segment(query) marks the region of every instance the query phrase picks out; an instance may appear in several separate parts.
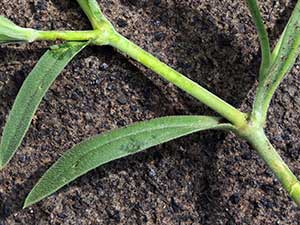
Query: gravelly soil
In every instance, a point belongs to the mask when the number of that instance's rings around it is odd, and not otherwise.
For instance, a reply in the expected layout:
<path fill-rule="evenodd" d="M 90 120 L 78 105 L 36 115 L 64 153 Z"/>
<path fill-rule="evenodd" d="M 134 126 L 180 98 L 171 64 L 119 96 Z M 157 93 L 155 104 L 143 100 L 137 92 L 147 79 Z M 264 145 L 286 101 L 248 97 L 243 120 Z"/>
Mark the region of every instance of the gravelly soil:
<path fill-rule="evenodd" d="M 189 136 L 151 149 L 142 153 L 110 163 L 89 173 L 40 203 L 28 209 L 21 210 L 23 199 L 46 169 L 67 149 L 87 137 L 134 122 L 165 115 L 192 114 L 215 114 L 208 109 L 133 61 L 127 59 L 109 47 L 88 47 L 70 64 L 54 84 L 40 106 L 22 146 L 7 168 L 0 172 L 0 224 L 217 224 L 300 224 L 300 213 L 262 162 L 246 143 L 229 134 L 218 132 L 206 132 Z M 103 10 L 115 25 L 117 30 L 170 65 L 187 75 L 234 105 L 247 111 L 251 105 L 260 58 L 257 36 L 244 2 L 236 0 L 217 1 L 201 0 L 100 0 Z M 269 118 L 268 130 L 271 140 L 284 158 L 296 173 L 300 170 L 299 137 L 300 118 L 299 67 L 296 66 L 281 86 L 273 100 Z M 0 14 L 5 15 L 20 25 L 42 29 L 89 29 L 89 23 L 74 1 L 40 0 L 3 0 L 0 9 Z M 23 81 L 50 43 L 41 42 L 28 45 L 2 46 L 0 52 L 0 125 L 2 129 L 14 99 Z M 261 6 L 273 44 L 278 37 L 296 1 L 289 0 L 269 1 L 262 1 Z"/>

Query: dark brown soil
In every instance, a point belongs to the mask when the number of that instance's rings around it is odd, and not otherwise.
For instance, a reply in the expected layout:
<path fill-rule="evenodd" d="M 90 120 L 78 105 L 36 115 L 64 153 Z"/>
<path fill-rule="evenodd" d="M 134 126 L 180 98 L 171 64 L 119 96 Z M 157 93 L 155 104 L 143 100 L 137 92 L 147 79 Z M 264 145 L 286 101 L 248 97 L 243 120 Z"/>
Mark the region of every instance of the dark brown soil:
<path fill-rule="evenodd" d="M 0 172 L 0 224 L 151 224 L 228 224 L 300 224 L 300 214 L 277 181 L 247 144 L 233 136 L 220 132 L 204 132 L 162 145 L 142 153 L 110 163 L 89 173 L 40 203 L 28 209 L 22 210 L 22 204 L 29 191 L 50 165 L 67 149 L 86 138 L 113 128 L 120 127 L 133 122 L 166 115 L 193 114 L 214 114 L 204 106 L 136 63 L 125 58 L 109 47 L 89 47 L 75 59 L 59 77 L 41 104 L 22 146 L 7 168 Z M 116 26 L 117 30 L 170 65 L 197 81 L 232 104 L 245 110 L 251 106 L 260 58 L 256 32 L 244 2 L 237 0 L 217 1 L 203 0 L 100 0 L 103 10 Z M 268 130 L 271 140 L 294 171 L 298 173 L 300 169 L 300 141 L 299 136 L 300 120 L 299 67 L 296 66 L 277 92 L 270 111 Z M 88 23 L 75 1 L 59 0 L 3 0 L 0 9 L 0 14 L 5 15 L 22 26 L 44 29 L 90 29 Z M 0 125 L 2 129 L 14 99 L 23 81 L 50 43 L 35 43 L 27 45 L 1 46 L 0 53 Z M 278 37 L 296 1 L 292 0 L 260 1 L 273 44 Z"/>

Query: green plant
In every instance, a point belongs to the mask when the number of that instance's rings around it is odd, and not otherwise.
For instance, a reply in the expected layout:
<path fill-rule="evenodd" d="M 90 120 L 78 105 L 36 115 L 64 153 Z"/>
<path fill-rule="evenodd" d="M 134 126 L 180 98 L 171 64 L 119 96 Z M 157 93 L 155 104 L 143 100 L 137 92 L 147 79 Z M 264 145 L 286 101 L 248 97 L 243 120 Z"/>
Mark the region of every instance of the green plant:
<path fill-rule="evenodd" d="M 232 132 L 248 141 L 274 173 L 296 204 L 300 205 L 300 182 L 280 157 L 267 138 L 264 131 L 267 113 L 271 99 L 277 87 L 294 64 L 299 53 L 300 47 L 300 1 L 298 1 L 290 19 L 273 52 L 271 52 L 268 35 L 261 17 L 256 0 L 246 0 L 258 31 L 259 40 L 261 44 L 262 60 L 259 76 L 259 83 L 252 112 L 244 113 L 235 108 L 186 77 L 165 64 L 118 33 L 102 13 L 96 0 L 77 0 L 92 24 L 93 30 L 89 31 L 41 31 L 19 27 L 4 17 L 0 17 L 0 43 L 19 42 L 29 42 L 40 40 L 65 40 L 66 44 L 51 47 L 39 61 L 25 81 L 19 92 L 9 116 L 3 132 L 0 148 L 0 169 L 4 168 L 16 151 L 30 125 L 33 115 L 46 92 L 54 80 L 74 56 L 88 45 L 110 45 L 141 63 L 181 89 L 188 93 L 218 113 L 222 117 L 198 116 L 176 116 L 160 118 L 134 124 L 124 128 L 114 130 L 87 140 L 77 145 L 62 156 L 42 177 L 27 197 L 24 207 L 31 205 L 50 195 L 66 184 L 93 169 L 110 161 L 133 154 L 148 148 L 200 130 L 219 129 Z"/>

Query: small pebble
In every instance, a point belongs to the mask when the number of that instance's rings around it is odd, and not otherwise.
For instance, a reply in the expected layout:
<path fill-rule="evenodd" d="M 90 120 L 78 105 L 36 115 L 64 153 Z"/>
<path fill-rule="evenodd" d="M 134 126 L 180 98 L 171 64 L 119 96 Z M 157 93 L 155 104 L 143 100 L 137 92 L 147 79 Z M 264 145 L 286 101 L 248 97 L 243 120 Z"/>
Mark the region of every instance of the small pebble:
<path fill-rule="evenodd" d="M 107 65 L 109 64 L 103 63 L 99 66 L 99 69 L 103 71 L 108 69 L 109 66 Z"/>
<path fill-rule="evenodd" d="M 166 35 L 162 32 L 156 32 L 154 35 L 154 37 L 156 41 L 160 41 L 164 40 L 165 36 Z"/>
<path fill-rule="evenodd" d="M 127 26 L 127 22 L 123 19 L 119 18 L 117 21 L 117 25 L 121 28 L 123 28 Z"/>
<path fill-rule="evenodd" d="M 110 83 L 107 85 L 107 90 L 111 91 L 112 90 L 115 88 L 114 84 Z"/>
<path fill-rule="evenodd" d="M 22 155 L 19 160 L 22 164 L 23 163 L 26 162 L 27 158 L 25 155 Z"/>
<path fill-rule="evenodd" d="M 236 193 L 232 195 L 229 200 L 232 202 L 230 203 L 237 204 L 240 202 L 240 194 L 238 193 Z"/>
<path fill-rule="evenodd" d="M 156 173 L 151 167 L 149 171 L 149 176 L 154 177 L 156 176 Z"/>
<path fill-rule="evenodd" d="M 62 219 L 68 218 L 66 217 L 68 216 L 63 213 L 59 213 L 57 216 Z"/>
<path fill-rule="evenodd" d="M 121 96 L 117 98 L 117 100 L 121 105 L 125 105 L 127 102 L 127 100 L 125 96 L 123 95 L 121 95 Z"/>

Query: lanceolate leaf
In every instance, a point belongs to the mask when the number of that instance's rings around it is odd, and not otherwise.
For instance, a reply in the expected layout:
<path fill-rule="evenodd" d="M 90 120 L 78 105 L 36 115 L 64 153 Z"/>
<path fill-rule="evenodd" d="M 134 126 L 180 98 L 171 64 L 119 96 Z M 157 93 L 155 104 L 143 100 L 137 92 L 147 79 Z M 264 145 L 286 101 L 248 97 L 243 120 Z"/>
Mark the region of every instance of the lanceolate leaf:
<path fill-rule="evenodd" d="M 260 82 L 254 107 L 255 111 L 265 117 L 269 104 L 274 93 L 276 89 L 284 77 L 290 70 L 293 66 L 299 54 L 300 50 L 300 1 L 298 1 L 293 12 L 291 17 L 273 53 L 272 58 L 272 64 L 269 70 Z"/>
<path fill-rule="evenodd" d="M 286 73 L 291 69 L 295 62 L 299 54 L 300 48 L 300 19 L 299 21 L 300 15 L 300 1 L 298 1 L 291 17 L 283 34 L 280 46 L 279 51 L 276 56 L 276 57 L 272 63 L 272 66 L 268 75 L 265 80 L 265 86 L 270 86 L 271 88 L 275 87 L 276 88 L 283 78 Z"/>
<path fill-rule="evenodd" d="M 269 41 L 268 34 L 267 32 L 261 16 L 259 8 L 257 2 L 257 0 L 247 0 L 248 7 L 250 11 L 256 26 L 261 46 L 262 57 L 262 61 L 260 71 L 260 81 L 268 69 L 270 65 L 271 59 L 271 54 Z"/>
<path fill-rule="evenodd" d="M 82 175 L 95 168 L 113 160 L 130 155 L 159 144 L 199 131 L 209 129 L 230 129 L 232 125 L 221 123 L 219 118 L 202 116 L 173 116 L 160 118 L 134 124 L 127 127 L 114 130 L 92 138 L 77 145 L 62 156 L 43 176 L 28 196 L 23 207 L 26 207 L 37 202 L 53 193 L 65 185 Z"/>
<path fill-rule="evenodd" d="M 38 107 L 43 97 L 53 82 L 59 74 L 75 55 L 81 51 L 88 43 L 76 42 L 71 42 L 53 48 L 45 53 L 34 68 L 25 81 L 18 94 L 13 106 L 4 129 L 0 147 L 0 169 L 4 167 L 9 161 L 21 143 L 30 125 L 32 118 Z"/>

